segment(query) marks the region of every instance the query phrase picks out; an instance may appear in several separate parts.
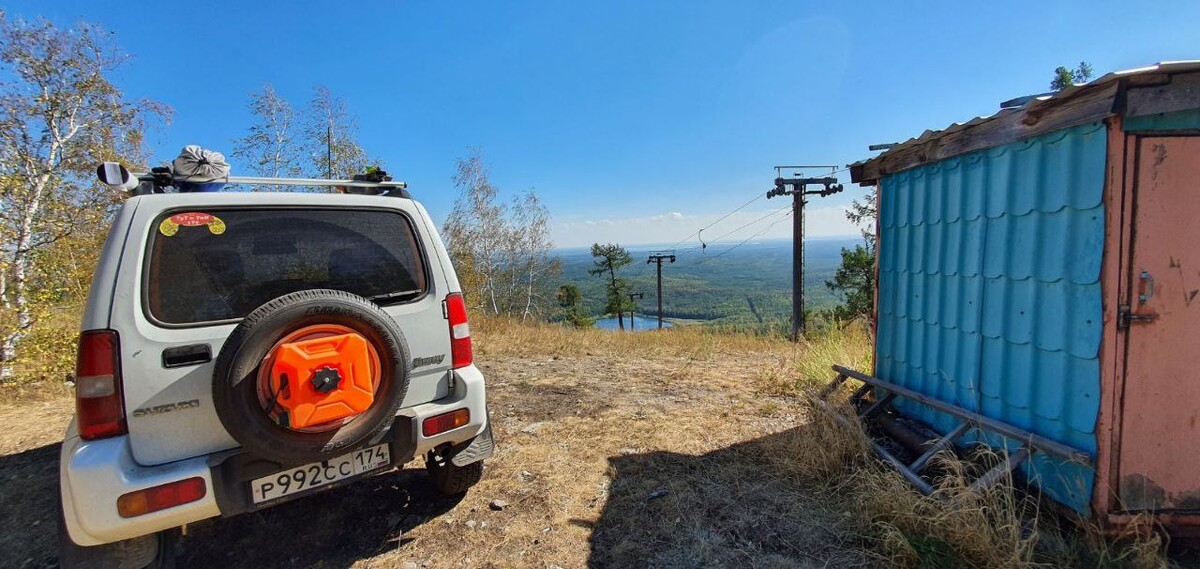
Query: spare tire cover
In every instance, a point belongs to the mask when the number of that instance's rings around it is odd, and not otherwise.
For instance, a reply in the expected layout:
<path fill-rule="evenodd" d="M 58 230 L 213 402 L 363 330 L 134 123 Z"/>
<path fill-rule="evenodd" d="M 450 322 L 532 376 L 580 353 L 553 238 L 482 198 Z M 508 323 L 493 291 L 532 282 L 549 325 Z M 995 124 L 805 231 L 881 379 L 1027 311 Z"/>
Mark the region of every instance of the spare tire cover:
<path fill-rule="evenodd" d="M 234 439 L 252 454 L 288 465 L 294 465 L 330 459 L 375 441 L 390 427 L 407 391 L 411 361 L 405 338 L 393 319 L 377 305 L 362 297 L 338 290 L 316 289 L 296 292 L 273 299 L 254 310 L 237 326 L 226 340 L 217 357 L 213 378 L 214 407 L 222 424 Z M 334 327 L 365 338 L 377 356 L 378 367 L 373 397 L 368 408 L 336 423 L 327 423 L 320 429 L 292 429 L 274 414 L 277 409 L 272 402 L 265 403 L 260 395 L 263 379 L 272 371 L 261 369 L 289 335 L 309 327 Z M 292 381 L 328 381 L 325 367 L 307 377 L 293 378 Z M 330 388 L 323 384 L 317 388 L 326 391 Z"/>

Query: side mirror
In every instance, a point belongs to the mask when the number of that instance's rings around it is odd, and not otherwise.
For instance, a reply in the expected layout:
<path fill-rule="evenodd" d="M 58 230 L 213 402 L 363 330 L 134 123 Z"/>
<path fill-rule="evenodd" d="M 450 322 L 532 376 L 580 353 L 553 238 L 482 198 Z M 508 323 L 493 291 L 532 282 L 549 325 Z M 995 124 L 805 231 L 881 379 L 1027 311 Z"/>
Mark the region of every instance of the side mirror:
<path fill-rule="evenodd" d="M 138 187 L 140 181 L 130 173 L 130 171 L 122 165 L 116 162 L 105 162 L 97 167 L 97 177 L 103 183 L 118 190 L 125 191 L 131 191 Z"/>

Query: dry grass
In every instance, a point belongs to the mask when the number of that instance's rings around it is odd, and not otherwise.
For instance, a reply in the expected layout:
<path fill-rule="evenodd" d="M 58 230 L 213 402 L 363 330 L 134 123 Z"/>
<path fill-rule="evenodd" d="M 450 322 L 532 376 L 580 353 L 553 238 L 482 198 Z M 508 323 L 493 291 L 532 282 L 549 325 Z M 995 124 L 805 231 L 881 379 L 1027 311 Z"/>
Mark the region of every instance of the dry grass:
<path fill-rule="evenodd" d="M 788 445 L 795 450 L 808 449 L 811 454 L 799 460 L 776 461 L 781 468 L 791 470 L 798 479 L 823 481 L 824 508 L 852 513 L 855 529 L 865 544 L 891 567 L 1060 567 L 1155 568 L 1168 566 L 1164 542 L 1158 533 L 1135 527 L 1116 537 L 1105 537 L 1094 523 L 1077 519 L 1065 519 L 1047 510 L 1034 495 L 1022 492 L 1010 476 L 978 495 L 967 488 L 982 471 L 981 465 L 994 464 L 1004 458 L 984 449 L 964 459 L 944 454 L 935 459 L 934 471 L 938 472 L 934 497 L 922 496 L 895 471 L 874 458 L 863 429 L 845 429 L 829 415 L 814 409 L 807 428 L 794 430 Z"/>
<path fill-rule="evenodd" d="M 777 338 L 715 333 L 694 327 L 633 335 L 476 319 L 476 360 L 489 378 L 489 399 L 499 451 L 487 464 L 484 480 L 460 501 L 434 496 L 417 462 L 406 469 L 251 515 L 196 524 L 182 541 L 182 567 L 400 567 L 410 562 L 425 567 L 875 567 L 884 565 L 918 567 L 1161 567 L 1162 543 L 1140 534 L 1120 543 L 1038 517 L 1032 503 L 1006 483 L 980 498 L 965 493 L 960 463 L 942 464 L 941 501 L 923 497 L 872 457 L 864 432 L 845 429 L 801 403 L 804 392 L 829 380 L 833 362 L 869 369 L 870 341 L 862 327 L 833 328 L 798 345 Z M 5 512 L 0 534 L 25 537 L 2 542 L 0 565 L 53 565 L 51 532 L 22 532 L 21 528 L 53 522 L 55 443 L 71 413 L 70 401 L 50 390 L 33 402 L 0 401 L 0 417 L 9 427 L 0 441 L 0 500 Z M 493 499 L 509 504 L 498 511 L 488 507 Z"/>
<path fill-rule="evenodd" d="M 741 365 L 750 360 L 756 375 L 756 389 L 774 395 L 799 395 L 810 387 L 828 382 L 832 377 L 831 367 L 834 363 L 869 370 L 871 359 L 871 344 L 867 327 L 859 321 L 828 327 L 796 344 L 779 337 L 724 332 L 699 326 L 685 326 L 634 334 L 623 334 L 597 329 L 574 329 L 554 324 L 528 323 L 507 319 L 473 317 L 472 325 L 476 333 L 476 351 L 484 361 L 490 355 L 503 357 L 596 356 L 682 359 L 686 364 L 673 373 L 683 375 L 691 364 L 721 364 L 721 358 L 731 358 Z"/>
<path fill-rule="evenodd" d="M 775 370 L 778 375 L 765 377 L 760 389 L 767 393 L 792 396 L 800 396 L 814 388 L 828 383 L 833 377 L 832 365 L 837 364 L 861 370 L 871 370 L 872 344 L 868 327 L 861 320 L 823 328 L 810 334 L 792 350 L 783 354 L 779 365 Z"/>
<path fill-rule="evenodd" d="M 477 333 L 476 348 L 485 356 L 489 354 L 504 356 L 559 356 L 635 354 L 639 357 L 681 356 L 709 362 L 717 354 L 748 354 L 773 353 L 788 347 L 788 343 L 778 338 L 740 334 L 726 334 L 712 331 L 700 326 L 686 326 L 635 334 L 623 334 L 595 328 L 575 329 L 555 324 L 526 322 L 503 318 L 483 318 L 472 315 L 472 330 Z"/>
<path fill-rule="evenodd" d="M 755 393 L 772 398 L 756 407 L 759 414 L 769 416 L 783 411 L 802 419 L 792 428 L 703 455 L 704 471 L 671 474 L 671 466 L 639 463 L 628 495 L 609 495 L 609 502 L 642 500 L 664 478 L 676 481 L 664 501 L 674 514 L 648 519 L 635 508 L 615 524 L 623 538 L 605 548 L 614 567 L 649 557 L 666 566 L 741 564 L 760 566 L 831 559 L 829 550 L 813 556 L 811 541 L 792 537 L 808 546 L 801 555 L 756 557 L 740 543 L 740 528 L 770 525 L 784 535 L 795 529 L 786 521 L 799 515 L 822 523 L 826 543 L 840 543 L 840 562 L 917 567 L 1165 567 L 1164 544 L 1155 532 L 1132 532 L 1120 539 L 1106 538 L 1088 523 L 1045 515 L 1034 497 L 1019 491 L 1011 478 L 978 495 L 966 490 L 976 464 L 990 459 L 978 456 L 970 463 L 943 456 L 936 498 L 923 497 L 894 472 L 873 458 L 865 432 L 846 429 L 827 415 L 796 405 L 797 399 L 831 379 L 833 363 L 870 370 L 870 339 L 864 326 L 831 327 L 797 345 L 775 338 L 717 333 L 694 327 L 637 335 L 491 321 L 483 324 L 483 344 L 497 355 L 582 354 L 593 357 L 627 358 L 632 354 L 685 360 L 681 368 L 697 375 L 751 374 L 756 380 Z M 766 476 L 783 484 L 758 483 L 752 492 L 739 492 L 732 504 L 715 498 L 708 485 L 764 475 L 763 460 L 769 465 Z M 662 434 L 675 437 L 679 427 L 722 429 L 721 424 L 673 415 L 670 421 L 656 423 Z M 692 532 L 692 546 L 661 553 L 663 545 L 677 543 L 671 532 Z M 758 456 L 752 463 L 725 459 L 728 454 Z M 610 471 L 610 478 L 629 478 L 628 473 Z M 712 515 L 726 522 L 714 529 Z M 689 376 L 676 370 L 670 377 Z M 790 511 L 775 506 L 788 503 Z"/>

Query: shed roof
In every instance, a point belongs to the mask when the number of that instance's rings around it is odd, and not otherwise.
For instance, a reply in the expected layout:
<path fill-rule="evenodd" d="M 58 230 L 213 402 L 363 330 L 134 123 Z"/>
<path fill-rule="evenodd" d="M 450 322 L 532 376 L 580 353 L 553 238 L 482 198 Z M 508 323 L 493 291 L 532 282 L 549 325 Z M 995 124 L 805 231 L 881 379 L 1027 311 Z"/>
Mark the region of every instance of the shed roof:
<path fill-rule="evenodd" d="M 992 115 L 954 124 L 940 130 L 927 130 L 919 136 L 896 145 L 876 157 L 853 164 L 850 169 L 852 181 L 864 185 L 874 185 L 883 176 L 967 153 L 1016 141 L 1033 136 L 1118 115 L 1132 117 L 1200 108 L 1200 60 L 1159 63 L 1145 67 L 1109 73 L 1086 84 L 1069 87 L 1057 93 L 1029 98 L 1023 105 L 1003 109 Z"/>

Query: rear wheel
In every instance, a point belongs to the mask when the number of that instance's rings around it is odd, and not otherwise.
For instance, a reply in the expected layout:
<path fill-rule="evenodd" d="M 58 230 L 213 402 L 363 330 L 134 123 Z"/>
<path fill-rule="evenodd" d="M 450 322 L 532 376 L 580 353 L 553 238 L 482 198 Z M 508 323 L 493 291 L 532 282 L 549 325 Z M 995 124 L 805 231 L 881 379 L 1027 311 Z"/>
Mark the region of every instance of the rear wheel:
<path fill-rule="evenodd" d="M 59 567 L 63 569 L 175 569 L 175 544 L 178 530 L 169 530 L 112 543 L 89 547 L 76 544 L 70 539 L 60 508 L 59 521 Z"/>
<path fill-rule="evenodd" d="M 448 459 L 443 458 L 431 451 L 425 458 L 426 469 L 432 484 L 440 493 L 451 496 L 463 494 L 480 481 L 482 477 L 484 468 L 482 460 L 462 466 L 455 465 Z"/>

